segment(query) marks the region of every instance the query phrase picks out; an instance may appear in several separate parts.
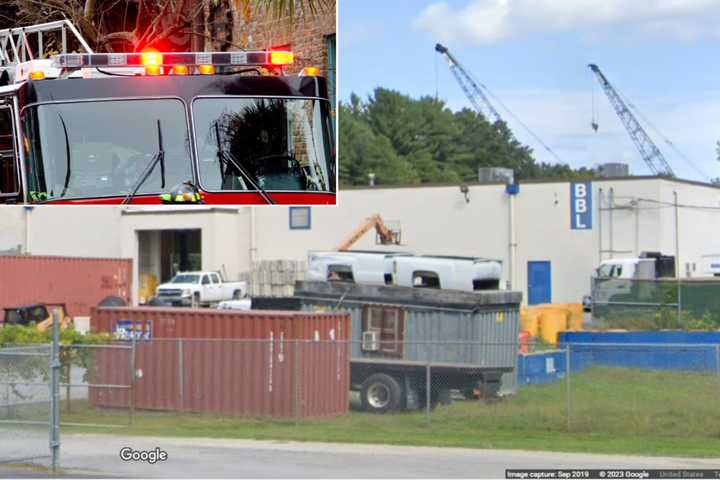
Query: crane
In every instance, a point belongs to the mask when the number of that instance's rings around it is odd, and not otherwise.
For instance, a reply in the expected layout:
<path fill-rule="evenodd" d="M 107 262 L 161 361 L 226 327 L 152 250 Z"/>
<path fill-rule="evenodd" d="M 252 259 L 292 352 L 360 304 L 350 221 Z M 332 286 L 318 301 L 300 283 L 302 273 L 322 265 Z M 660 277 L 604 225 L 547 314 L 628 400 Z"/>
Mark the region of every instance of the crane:
<path fill-rule="evenodd" d="M 484 112 L 482 104 L 484 104 L 494 122 L 502 122 L 503 120 L 488 98 L 468 73 L 449 51 L 446 47 L 438 43 L 435 48 L 436 51 L 444 56 L 447 60 L 451 71 L 468 98 L 478 112 Z"/>
<path fill-rule="evenodd" d="M 675 177 L 675 174 L 664 156 L 632 113 L 623 99 L 607 79 L 600 69 L 596 64 L 588 64 L 589 67 L 595 75 L 614 109 L 636 146 L 643 159 L 654 175 Z M 592 127 L 596 132 L 598 129 L 598 124 L 593 120 Z"/>
<path fill-rule="evenodd" d="M 449 51 L 446 47 L 438 43 L 435 47 L 436 51 L 445 57 L 448 62 L 450 70 L 477 112 L 483 114 L 487 110 L 492 123 L 498 128 L 506 123 L 483 90 L 483 87 L 488 93 L 515 121 L 519 125 L 545 150 L 561 163 L 563 162 L 556 152 L 552 149 L 526 124 L 519 118 L 495 95 L 485 86 L 479 85 L 466 70 Z"/>
<path fill-rule="evenodd" d="M 336 248 L 337 251 L 346 251 L 362 237 L 366 233 L 375 227 L 378 243 L 384 245 L 389 245 L 391 244 L 400 245 L 400 232 L 390 229 L 385 223 L 379 213 L 367 218 L 342 241 Z"/>

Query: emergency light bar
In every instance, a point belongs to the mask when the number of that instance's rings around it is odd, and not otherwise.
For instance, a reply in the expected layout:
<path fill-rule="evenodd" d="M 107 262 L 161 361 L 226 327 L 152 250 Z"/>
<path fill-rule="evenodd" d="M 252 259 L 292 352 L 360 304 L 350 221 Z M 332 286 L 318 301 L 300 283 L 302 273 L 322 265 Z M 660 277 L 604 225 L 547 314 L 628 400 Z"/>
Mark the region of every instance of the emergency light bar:
<path fill-rule="evenodd" d="M 104 67 L 172 67 L 180 65 L 191 66 L 243 66 L 276 67 L 293 64 L 294 60 L 294 52 L 286 51 L 253 51 L 231 52 L 173 52 L 165 53 L 148 51 L 135 53 L 73 53 L 56 55 L 52 57 L 53 67 L 64 69 Z"/>

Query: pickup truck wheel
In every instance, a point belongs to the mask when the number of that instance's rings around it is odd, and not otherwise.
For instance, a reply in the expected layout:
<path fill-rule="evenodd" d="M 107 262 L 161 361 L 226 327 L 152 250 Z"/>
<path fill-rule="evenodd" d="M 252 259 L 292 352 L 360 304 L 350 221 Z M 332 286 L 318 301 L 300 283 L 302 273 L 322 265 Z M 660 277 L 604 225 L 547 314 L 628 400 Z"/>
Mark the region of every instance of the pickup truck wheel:
<path fill-rule="evenodd" d="M 403 390 L 399 382 L 393 377 L 386 374 L 379 373 L 372 375 L 365 380 L 361 387 L 361 400 L 363 409 L 370 412 L 377 413 L 384 413 L 390 411 L 399 410 L 402 404 L 402 398 Z"/>
<path fill-rule="evenodd" d="M 193 305 L 191 305 L 195 308 L 199 308 L 200 306 L 200 294 L 197 292 L 196 291 L 193 295 Z"/>
<path fill-rule="evenodd" d="M 233 293 L 232 299 L 234 300 L 238 300 L 241 299 L 241 293 L 243 293 L 239 290 L 235 290 Z"/>

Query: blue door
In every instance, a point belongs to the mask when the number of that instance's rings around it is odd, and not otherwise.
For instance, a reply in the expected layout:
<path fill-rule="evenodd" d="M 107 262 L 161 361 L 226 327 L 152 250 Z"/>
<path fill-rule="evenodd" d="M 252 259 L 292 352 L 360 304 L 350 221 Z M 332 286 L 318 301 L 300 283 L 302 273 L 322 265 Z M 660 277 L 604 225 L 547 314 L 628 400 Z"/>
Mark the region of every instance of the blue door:
<path fill-rule="evenodd" d="M 528 264 L 528 305 L 534 305 L 551 303 L 551 263 L 548 261 L 530 261 Z"/>

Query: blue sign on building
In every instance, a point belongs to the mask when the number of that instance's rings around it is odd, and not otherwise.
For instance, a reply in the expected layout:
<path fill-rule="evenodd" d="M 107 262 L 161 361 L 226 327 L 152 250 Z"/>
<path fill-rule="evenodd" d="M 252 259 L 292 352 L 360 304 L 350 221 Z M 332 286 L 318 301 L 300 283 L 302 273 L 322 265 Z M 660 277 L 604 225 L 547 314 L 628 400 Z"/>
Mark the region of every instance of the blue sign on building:
<path fill-rule="evenodd" d="M 571 229 L 576 230 L 592 230 L 592 182 L 587 182 L 576 182 L 570 184 L 571 192 Z"/>

